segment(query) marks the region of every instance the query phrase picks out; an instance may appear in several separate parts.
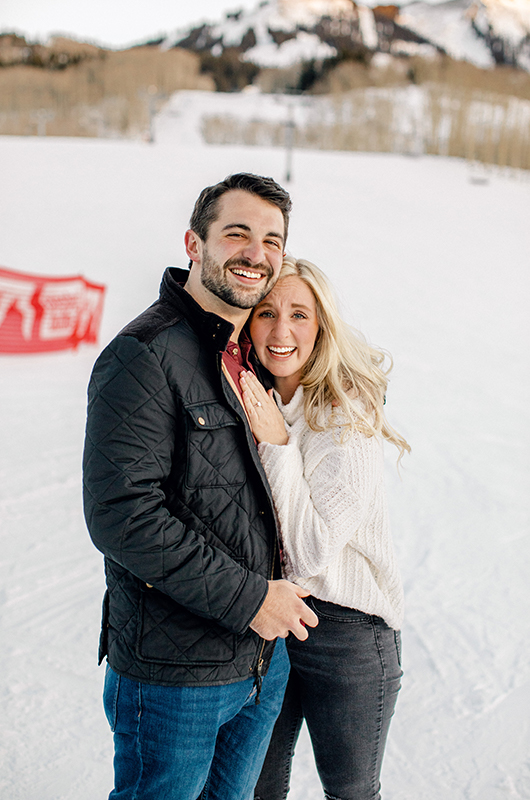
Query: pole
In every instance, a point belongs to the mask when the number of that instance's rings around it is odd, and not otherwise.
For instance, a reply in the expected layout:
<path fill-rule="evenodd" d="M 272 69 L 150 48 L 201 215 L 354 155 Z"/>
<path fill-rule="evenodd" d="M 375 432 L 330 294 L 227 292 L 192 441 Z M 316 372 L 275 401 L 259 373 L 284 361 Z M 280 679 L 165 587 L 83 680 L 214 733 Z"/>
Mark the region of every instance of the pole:
<path fill-rule="evenodd" d="M 293 105 L 288 105 L 288 118 L 285 125 L 285 135 L 286 157 L 286 163 L 285 182 L 291 182 L 292 178 L 292 160 L 294 141 L 295 123 L 293 119 Z"/>

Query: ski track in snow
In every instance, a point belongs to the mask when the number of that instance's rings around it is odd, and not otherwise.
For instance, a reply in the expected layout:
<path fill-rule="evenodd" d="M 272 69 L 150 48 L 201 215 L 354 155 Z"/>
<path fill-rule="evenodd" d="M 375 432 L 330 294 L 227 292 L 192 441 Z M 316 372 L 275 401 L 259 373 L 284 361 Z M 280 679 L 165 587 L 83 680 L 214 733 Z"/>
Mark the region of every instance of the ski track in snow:
<path fill-rule="evenodd" d="M 334 279 L 346 317 L 372 341 L 391 350 L 396 363 L 386 405 L 390 419 L 413 445 L 399 477 L 392 448 L 387 449 L 387 478 L 393 530 L 406 591 L 407 611 L 403 634 L 404 682 L 390 734 L 383 776 L 385 800 L 499 800 L 530 797 L 529 724 L 530 690 L 528 473 L 529 433 L 527 343 L 530 183 L 491 171 L 488 185 L 471 185 L 468 166 L 456 160 L 302 151 L 294 156 L 293 215 L 288 251 L 316 262 Z M 81 514 L 80 469 L 87 381 L 99 348 L 85 348 L 76 353 L 1 358 L 0 530 L 0 636 L 2 643 L 0 746 L 0 797 L 4 800 L 94 800 L 108 796 L 112 778 L 112 742 L 100 703 L 104 668 L 95 664 L 103 583 L 102 559 L 90 543 Z M 0 265 L 50 275 L 80 274 L 108 286 L 100 346 L 156 297 L 162 272 L 167 264 L 186 265 L 182 238 L 197 192 L 233 171 L 248 170 L 283 179 L 284 155 L 281 150 L 179 143 L 177 135 L 153 146 L 132 142 L 0 137 L 0 156 L 3 190 L 0 197 Z M 322 800 L 305 730 L 294 763 L 291 800 Z"/>

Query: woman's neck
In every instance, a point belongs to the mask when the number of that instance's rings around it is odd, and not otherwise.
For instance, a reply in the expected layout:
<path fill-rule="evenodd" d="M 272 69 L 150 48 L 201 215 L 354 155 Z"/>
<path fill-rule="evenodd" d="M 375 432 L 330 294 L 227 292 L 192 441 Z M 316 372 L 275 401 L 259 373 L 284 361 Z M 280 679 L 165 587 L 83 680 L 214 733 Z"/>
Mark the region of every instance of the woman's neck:
<path fill-rule="evenodd" d="M 276 376 L 274 380 L 274 385 L 276 390 L 280 395 L 284 405 L 288 404 L 291 400 L 300 384 L 300 376 L 297 374 L 285 377 L 280 377 Z"/>

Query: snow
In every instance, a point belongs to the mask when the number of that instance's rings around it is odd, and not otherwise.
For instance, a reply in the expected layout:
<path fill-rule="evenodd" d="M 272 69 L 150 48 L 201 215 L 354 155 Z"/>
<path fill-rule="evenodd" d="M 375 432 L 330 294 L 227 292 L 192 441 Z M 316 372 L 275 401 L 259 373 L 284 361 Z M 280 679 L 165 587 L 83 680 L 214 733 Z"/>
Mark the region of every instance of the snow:
<path fill-rule="evenodd" d="M 337 288 L 346 317 L 375 343 L 391 350 L 396 364 L 388 394 L 387 415 L 414 447 L 398 477 L 393 449 L 388 450 L 387 476 L 393 531 L 404 580 L 407 607 L 403 638 L 405 676 L 387 751 L 383 777 L 385 800 L 503 800 L 529 797 L 530 636 L 528 607 L 529 541 L 529 381 L 527 365 L 530 182 L 519 175 L 482 170 L 480 184 L 464 162 L 442 158 L 303 151 L 294 154 L 292 191 L 294 210 L 288 247 L 291 253 L 313 260 L 327 271 Z M 104 669 L 95 666 L 103 583 L 102 559 L 88 539 L 81 512 L 80 469 L 87 381 L 99 348 L 86 347 L 76 353 L 0 358 L 1 388 L 0 504 L 2 548 L 0 563 L 0 636 L 2 644 L 0 743 L 2 800 L 93 800 L 111 791 L 112 742 L 100 703 Z M 207 146 L 184 123 L 194 112 L 192 95 L 155 146 L 138 142 L 1 137 L 0 264 L 38 274 L 79 274 L 108 286 L 100 346 L 154 299 L 166 264 L 186 265 L 182 236 L 199 189 L 237 170 L 255 171 L 283 181 L 286 157 L 281 149 Z M 322 800 L 305 733 L 296 756 L 291 800 Z M 241 94 L 236 101 L 244 107 L 250 96 Z"/>
<path fill-rule="evenodd" d="M 530 32 L 530 3 L 526 0 L 482 0 L 482 4 L 485 10 L 486 19 L 490 26 L 498 35 L 517 46 Z"/>
<path fill-rule="evenodd" d="M 468 0 L 453 0 L 437 5 L 432 5 L 427 2 L 414 2 L 403 8 L 398 21 L 402 25 L 441 47 L 453 58 L 467 60 L 479 67 L 486 68 L 494 66 L 494 59 L 484 40 L 480 38 L 471 26 L 469 16 L 469 8 L 470 4 Z"/>
<path fill-rule="evenodd" d="M 250 9 L 241 9 L 240 13 L 225 13 L 223 20 L 211 27 L 211 35 L 220 41 L 211 50 L 215 56 L 222 51 L 221 40 L 224 47 L 239 46 L 248 32 L 252 30 L 256 38 L 255 46 L 247 50 L 242 58 L 263 67 L 285 68 L 300 60 L 323 59 L 336 55 L 336 49 L 327 43 L 321 41 L 319 36 L 300 29 L 314 27 L 324 15 L 339 20 L 358 20 L 362 41 L 370 49 L 377 50 L 379 38 L 373 8 L 381 4 L 376 0 L 352 4 L 351 0 L 263 0 Z M 392 52 L 431 58 L 436 44 L 454 58 L 466 60 L 482 68 L 493 67 L 496 61 L 484 36 L 491 34 L 502 38 L 506 52 L 520 68 L 530 69 L 528 41 L 530 34 L 530 0 L 409 0 L 400 4 L 399 24 L 429 40 L 432 46 L 420 47 L 398 40 L 393 43 Z M 169 34 L 162 47 L 166 48 L 183 39 L 194 26 L 189 26 Z M 295 34 L 291 40 L 276 45 L 271 32 L 278 31 Z"/>
<path fill-rule="evenodd" d="M 366 47 L 375 49 L 377 48 L 379 39 L 374 16 L 371 10 L 365 6 L 359 6 L 358 9 L 360 30 L 363 43 Z"/>
<path fill-rule="evenodd" d="M 221 39 L 225 47 L 240 45 L 247 31 L 253 30 L 256 38 L 256 45 L 245 52 L 242 58 L 263 67 L 271 67 L 284 68 L 305 60 L 330 58 L 336 55 L 336 49 L 323 41 L 315 34 L 298 31 L 295 37 L 279 44 L 275 43 L 270 31 L 294 32 L 297 25 L 314 25 L 324 13 L 333 14 L 344 14 L 347 9 L 351 17 L 352 9 L 345 0 L 312 0 L 312 2 L 295 0 L 271 0 L 258 4 L 255 9 L 236 18 L 231 15 L 212 29 L 212 37 Z"/>
<path fill-rule="evenodd" d="M 321 60 L 334 57 L 337 53 L 336 49 L 320 39 L 317 35 L 299 31 L 295 38 L 285 41 L 277 46 L 273 41 L 255 46 L 244 53 L 241 60 L 251 62 L 262 67 L 285 68 L 301 62 L 313 59 Z"/>

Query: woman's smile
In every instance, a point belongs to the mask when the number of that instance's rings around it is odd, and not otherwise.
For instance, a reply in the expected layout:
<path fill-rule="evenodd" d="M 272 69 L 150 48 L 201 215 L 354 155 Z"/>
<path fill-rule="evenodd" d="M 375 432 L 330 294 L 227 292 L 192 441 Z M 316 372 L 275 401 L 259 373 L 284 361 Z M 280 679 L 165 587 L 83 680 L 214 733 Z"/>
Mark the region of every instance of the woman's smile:
<path fill-rule="evenodd" d="M 267 348 L 272 355 L 276 357 L 287 357 L 291 355 L 296 349 L 294 346 L 290 347 L 276 347 L 271 345 L 267 347 Z"/>
<path fill-rule="evenodd" d="M 254 310 L 250 324 L 250 333 L 259 360 L 276 378 L 275 384 L 282 397 L 292 395 L 299 383 L 303 368 L 312 353 L 319 330 L 316 301 L 312 291 L 303 280 L 296 276 L 291 276 L 280 279 L 273 289 Z"/>

